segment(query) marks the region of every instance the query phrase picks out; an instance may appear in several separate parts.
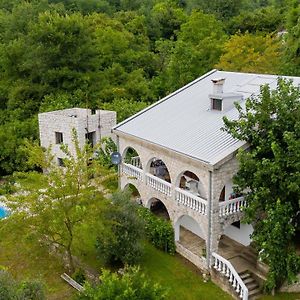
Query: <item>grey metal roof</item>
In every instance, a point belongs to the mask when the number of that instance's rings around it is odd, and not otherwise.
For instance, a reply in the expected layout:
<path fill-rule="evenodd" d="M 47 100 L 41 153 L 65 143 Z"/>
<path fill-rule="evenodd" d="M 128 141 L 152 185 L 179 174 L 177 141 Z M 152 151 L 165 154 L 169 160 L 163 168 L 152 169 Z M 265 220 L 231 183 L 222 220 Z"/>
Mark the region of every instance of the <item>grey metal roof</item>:
<path fill-rule="evenodd" d="M 217 71 L 219 70 L 213 70 L 196 80 L 126 120 L 115 126 L 114 130 L 139 138 L 194 158 L 208 163 L 214 165 L 234 151 L 246 143 L 232 138 L 229 134 L 221 130 L 224 124 L 222 118 L 225 115 L 232 119 L 238 118 L 237 110 L 233 107 L 225 111 L 216 111 L 210 110 L 210 102 L 209 95 L 212 94 L 213 86 L 212 79 L 221 78 L 225 78 L 224 93 L 235 93 L 242 94 L 243 98 L 241 105 L 246 101 L 244 100 L 253 94 L 258 94 L 260 90 L 260 86 L 267 83 L 272 89 L 276 87 L 278 76 L 244 73 Z M 287 77 L 293 80 L 295 85 L 299 85 L 300 81 L 300 77 Z"/>

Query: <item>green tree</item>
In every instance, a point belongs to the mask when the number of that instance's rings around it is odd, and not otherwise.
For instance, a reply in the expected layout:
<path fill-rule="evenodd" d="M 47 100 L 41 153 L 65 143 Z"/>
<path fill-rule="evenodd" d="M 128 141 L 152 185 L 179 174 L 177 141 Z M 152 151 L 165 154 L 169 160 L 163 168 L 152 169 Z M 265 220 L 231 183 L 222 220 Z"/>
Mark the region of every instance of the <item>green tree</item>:
<path fill-rule="evenodd" d="M 291 82 L 279 79 L 277 89 L 272 91 L 268 86 L 262 86 L 260 95 L 247 100 L 245 111 L 238 104 L 239 118 L 235 120 L 224 119 L 226 131 L 230 133 L 233 137 L 250 143 L 248 149 L 239 152 L 238 157 L 240 168 L 234 180 L 237 185 L 238 191 L 249 191 L 246 195 L 248 206 L 245 210 L 245 221 L 254 224 L 254 232 L 252 237 L 263 259 L 270 267 L 266 285 L 268 291 L 280 286 L 285 279 L 293 280 L 295 275 L 300 271 L 300 257 L 296 254 L 294 244 L 296 232 L 300 229 L 300 144 L 300 93 L 299 88 L 293 86 Z"/>
<path fill-rule="evenodd" d="M 113 300 L 117 299 L 132 300 L 160 300 L 167 299 L 168 295 L 166 289 L 160 286 L 159 284 L 153 283 L 147 279 L 145 275 L 141 273 L 138 267 L 132 267 L 125 269 L 124 275 L 120 276 L 107 270 L 102 270 L 102 274 L 100 277 L 101 284 L 100 284 L 95 287 L 90 286 L 92 285 L 86 284 L 85 287 L 84 292 L 78 296 L 78 299 L 83 300 Z"/>
<path fill-rule="evenodd" d="M 285 63 L 282 70 L 284 74 L 298 76 L 300 75 L 299 67 L 300 63 L 299 55 L 300 53 L 300 24 L 299 20 L 300 16 L 300 5 L 298 1 L 293 0 L 289 2 L 291 3 L 287 14 L 287 20 L 286 25 L 287 31 L 285 35 L 284 60 Z"/>
<path fill-rule="evenodd" d="M 178 33 L 178 39 L 175 43 L 170 55 L 168 64 L 161 76 L 166 78 L 168 90 L 172 91 L 183 86 L 211 69 L 218 60 L 221 54 L 221 50 L 225 39 L 225 35 L 223 31 L 221 22 L 217 21 L 213 15 L 204 14 L 202 11 L 193 11 L 187 22 L 181 25 L 181 29 Z"/>
<path fill-rule="evenodd" d="M 74 266 L 73 255 L 74 249 L 81 237 L 81 228 L 86 226 L 91 223 L 96 213 L 99 221 L 99 214 L 103 207 L 105 201 L 101 193 L 97 188 L 97 184 L 91 179 L 99 175 L 96 161 L 92 160 L 93 150 L 87 145 L 80 149 L 76 135 L 74 132 L 73 141 L 76 155 L 72 156 L 66 146 L 61 147 L 66 157 L 63 159 L 64 167 L 59 167 L 53 162 L 49 150 L 45 152 L 38 146 L 27 143 L 27 150 L 29 153 L 29 163 L 32 167 L 36 167 L 47 170 L 47 174 L 32 172 L 20 175 L 22 180 L 18 180 L 20 192 L 9 197 L 7 204 L 13 212 L 10 217 L 5 220 L 8 231 L 13 227 L 18 227 L 21 223 L 24 228 L 30 228 L 30 231 L 25 230 L 25 234 L 37 241 L 56 247 L 66 253 L 71 273 L 75 270 Z"/>
<path fill-rule="evenodd" d="M 134 264 L 138 262 L 142 254 L 141 240 L 143 236 L 143 223 L 141 218 L 139 217 L 137 204 L 130 198 L 131 193 L 129 191 L 119 192 L 112 195 L 112 202 L 110 207 L 106 212 L 105 216 L 108 221 L 112 222 L 111 229 L 112 235 L 98 235 L 96 246 L 99 256 L 104 258 L 107 263 L 114 264 L 122 263 L 123 265 L 130 264 Z"/>
<path fill-rule="evenodd" d="M 243 34 L 236 34 L 230 37 L 230 39 L 224 44 L 223 53 L 218 64 L 216 66 L 217 68 L 228 71 L 247 72 L 258 73 L 277 74 L 279 71 L 282 64 L 281 55 L 281 43 L 279 39 L 273 38 L 270 36 L 256 35 L 248 33 Z"/>
<path fill-rule="evenodd" d="M 4 270 L 0 270 L 0 300 L 42 300 L 46 299 L 43 285 L 38 281 L 31 281 L 17 282 L 11 275 L 11 274 Z"/>

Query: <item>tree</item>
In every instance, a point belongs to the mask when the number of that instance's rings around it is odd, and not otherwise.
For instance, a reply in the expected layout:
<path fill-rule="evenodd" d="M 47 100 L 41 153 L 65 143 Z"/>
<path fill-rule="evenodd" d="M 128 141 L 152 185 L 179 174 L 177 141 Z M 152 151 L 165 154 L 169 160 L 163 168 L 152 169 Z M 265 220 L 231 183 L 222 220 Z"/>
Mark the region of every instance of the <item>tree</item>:
<path fill-rule="evenodd" d="M 71 273 L 74 272 L 73 250 L 81 239 L 81 247 L 84 243 L 80 235 L 80 229 L 95 220 L 100 222 L 99 215 L 105 201 L 101 192 L 97 189 L 97 185 L 90 179 L 99 175 L 97 168 L 96 161 L 92 160 L 93 150 L 86 144 L 82 150 L 79 146 L 76 133 L 74 131 L 73 136 L 73 141 L 76 153 L 75 158 L 71 155 L 66 146 L 61 147 L 66 157 L 63 159 L 64 167 L 60 167 L 53 163 L 49 150 L 45 152 L 38 146 L 27 143 L 27 150 L 29 153 L 29 163 L 32 167 L 36 167 L 47 170 L 47 174 L 33 172 L 22 174 L 23 180 L 18 180 L 20 185 L 19 192 L 8 199 L 7 204 L 12 211 L 11 217 L 5 220 L 9 228 L 23 224 L 24 228 L 31 228 L 24 233 L 37 241 L 46 243 L 53 247 L 56 247 L 66 253 Z M 96 213 L 98 218 L 93 219 Z M 91 228 L 95 227 L 94 223 Z"/>
<path fill-rule="evenodd" d="M 4 270 L 0 270 L 0 300 L 42 300 L 46 299 L 43 286 L 40 282 L 35 280 L 31 281 L 17 282 L 11 275 L 11 274 Z"/>
<path fill-rule="evenodd" d="M 78 296 L 78 299 L 83 300 L 113 300 L 117 299 L 144 300 L 160 300 L 167 299 L 168 295 L 166 289 L 155 283 L 153 283 L 147 279 L 145 275 L 141 273 L 138 267 L 131 267 L 126 269 L 124 275 L 120 276 L 107 270 L 102 270 L 102 274 L 100 277 L 101 284 L 100 284 L 95 287 L 90 286 L 92 285 L 86 284 L 85 287 L 84 292 Z"/>
<path fill-rule="evenodd" d="M 288 75 L 300 76 L 299 68 L 300 62 L 299 56 L 300 52 L 300 41 L 299 43 L 300 35 L 300 25 L 299 21 L 300 15 L 300 5 L 298 1 L 294 0 L 290 2 L 290 6 L 287 15 L 287 20 L 286 24 L 287 32 L 285 37 L 284 58 L 285 63 L 283 67 L 283 72 Z"/>
<path fill-rule="evenodd" d="M 112 222 L 111 229 L 112 235 L 98 235 L 96 246 L 100 257 L 103 257 L 107 263 L 115 264 L 120 262 L 124 265 L 129 264 L 134 264 L 138 262 L 142 253 L 141 240 L 143 236 L 143 223 L 141 218 L 139 217 L 137 209 L 138 209 L 137 204 L 130 199 L 131 192 L 128 191 L 112 194 L 112 202 L 110 207 L 106 212 L 105 216 L 108 221 Z"/>
<path fill-rule="evenodd" d="M 188 83 L 211 69 L 220 56 L 223 43 L 225 40 L 225 35 L 223 31 L 221 22 L 217 21 L 213 15 L 204 14 L 202 11 L 193 11 L 187 22 L 181 25 L 180 31 L 178 33 L 178 39 L 175 43 L 170 55 L 168 64 L 165 71 L 161 73 L 161 77 L 166 78 L 168 90 L 170 92 Z"/>
<path fill-rule="evenodd" d="M 245 210 L 245 221 L 254 224 L 254 232 L 252 237 L 263 259 L 270 267 L 266 285 L 268 291 L 280 286 L 285 279 L 292 280 L 300 269 L 300 257 L 296 254 L 294 244 L 296 234 L 300 228 L 300 112 L 300 93 L 299 88 L 293 86 L 291 81 L 279 79 L 276 90 L 271 91 L 269 86 L 263 86 L 259 96 L 246 100 L 245 111 L 238 105 L 239 116 L 237 120 L 224 119 L 226 131 L 239 140 L 247 141 L 249 145 L 248 149 L 239 152 L 238 157 L 240 165 L 239 170 L 234 179 L 238 192 L 247 191 L 246 196 L 248 206 Z"/>
<path fill-rule="evenodd" d="M 281 56 L 281 44 L 279 39 L 274 38 L 269 35 L 265 36 L 261 35 L 256 35 L 248 33 L 243 34 L 236 34 L 230 37 L 230 39 L 224 44 L 223 53 L 218 64 L 216 66 L 217 68 L 228 71 L 245 72 L 259 73 L 276 74 L 278 73 L 282 65 Z"/>

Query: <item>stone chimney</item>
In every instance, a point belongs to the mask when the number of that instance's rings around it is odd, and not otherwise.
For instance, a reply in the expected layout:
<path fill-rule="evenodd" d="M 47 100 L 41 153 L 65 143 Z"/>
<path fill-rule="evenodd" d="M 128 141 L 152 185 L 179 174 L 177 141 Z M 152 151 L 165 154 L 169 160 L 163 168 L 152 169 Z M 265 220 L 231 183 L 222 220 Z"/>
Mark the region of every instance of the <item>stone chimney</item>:
<path fill-rule="evenodd" d="M 223 92 L 223 88 L 225 80 L 225 78 L 221 78 L 219 79 L 212 79 L 213 85 L 213 94 L 222 94 Z"/>

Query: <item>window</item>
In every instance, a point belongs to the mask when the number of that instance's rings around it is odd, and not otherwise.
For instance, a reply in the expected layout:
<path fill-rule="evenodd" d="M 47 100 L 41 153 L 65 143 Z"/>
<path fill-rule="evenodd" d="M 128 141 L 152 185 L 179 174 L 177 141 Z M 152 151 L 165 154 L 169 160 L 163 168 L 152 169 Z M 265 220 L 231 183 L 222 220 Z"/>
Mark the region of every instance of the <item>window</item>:
<path fill-rule="evenodd" d="M 221 111 L 222 109 L 222 100 L 220 99 L 211 99 L 211 107 L 213 110 L 217 110 Z"/>
<path fill-rule="evenodd" d="M 64 167 L 64 165 L 65 167 L 64 162 L 62 158 L 57 158 L 57 162 L 60 167 Z"/>
<path fill-rule="evenodd" d="M 55 132 L 56 145 L 57 144 L 62 144 L 63 142 L 63 133 L 59 132 Z"/>
<path fill-rule="evenodd" d="M 92 146 L 90 147 L 93 147 L 95 142 L 95 137 L 96 133 L 94 130 L 93 132 L 89 132 L 85 134 L 86 141 Z"/>

